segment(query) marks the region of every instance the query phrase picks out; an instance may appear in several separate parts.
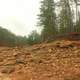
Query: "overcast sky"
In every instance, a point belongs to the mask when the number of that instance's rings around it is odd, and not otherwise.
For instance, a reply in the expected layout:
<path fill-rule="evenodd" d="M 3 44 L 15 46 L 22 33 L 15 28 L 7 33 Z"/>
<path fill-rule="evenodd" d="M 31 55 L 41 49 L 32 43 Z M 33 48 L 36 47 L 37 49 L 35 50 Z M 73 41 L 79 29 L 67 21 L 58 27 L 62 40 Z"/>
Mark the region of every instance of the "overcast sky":
<path fill-rule="evenodd" d="M 13 32 L 17 34 L 18 35 L 25 35 L 29 34 L 32 30 L 37 29 L 36 27 L 37 21 L 37 14 L 39 14 L 39 10 L 40 4 L 39 4 L 41 0 L 0 0 L 0 26 L 1 26 L 8 29 Z"/>
<path fill-rule="evenodd" d="M 36 29 L 37 30 L 39 31 L 38 27 L 36 26 L 38 21 L 37 20 L 38 16 L 37 15 L 39 14 L 40 2 L 42 0 L 0 0 L 0 26 L 1 26 L 8 29 L 14 33 L 18 35 L 28 35 L 31 31 Z M 56 0 L 54 1 L 58 1 L 60 0 Z"/>

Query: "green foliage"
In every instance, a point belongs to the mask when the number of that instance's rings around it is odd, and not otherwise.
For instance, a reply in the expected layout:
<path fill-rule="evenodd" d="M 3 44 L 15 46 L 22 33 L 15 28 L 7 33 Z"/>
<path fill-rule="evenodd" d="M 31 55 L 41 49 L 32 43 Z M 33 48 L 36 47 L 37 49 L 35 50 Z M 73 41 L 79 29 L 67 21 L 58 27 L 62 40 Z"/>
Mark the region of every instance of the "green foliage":
<path fill-rule="evenodd" d="M 27 38 L 26 37 L 18 36 L 17 36 L 6 29 L 5 29 L 1 27 L 0 28 L 0 46 L 20 46 L 27 45 Z"/>
<path fill-rule="evenodd" d="M 15 44 L 15 35 L 6 29 L 5 29 L 1 27 L 0 28 L 0 45 L 5 45 L 14 46 Z"/>
<path fill-rule="evenodd" d="M 39 19 L 39 24 L 42 28 L 43 26 L 42 35 L 42 36 L 44 40 L 47 39 L 49 38 L 47 37 L 54 36 L 57 32 L 56 28 L 57 30 L 56 25 L 56 16 L 55 11 L 54 0 L 43 0 L 42 2 L 41 0 L 41 5 Z"/>
<path fill-rule="evenodd" d="M 72 16 L 73 18 L 72 12 L 70 7 L 69 0 L 59 0 L 62 2 L 61 9 L 59 17 L 60 17 L 60 33 L 69 33 L 74 31 L 73 26 L 73 20 Z"/>
<path fill-rule="evenodd" d="M 31 45 L 36 44 L 41 42 L 41 38 L 39 34 L 35 31 L 34 31 L 28 36 L 27 41 L 27 43 Z"/>
<path fill-rule="evenodd" d="M 76 23 L 75 28 L 75 32 L 80 32 L 80 16 L 79 14 L 79 19 Z"/>
<path fill-rule="evenodd" d="M 0 46 L 13 46 L 11 47 L 16 46 L 22 46 L 31 45 L 35 44 L 40 43 L 41 39 L 40 35 L 35 31 L 32 32 L 28 37 L 24 36 L 25 37 L 19 36 L 17 36 L 6 29 L 5 29 L 1 27 L 0 28 Z"/>
<path fill-rule="evenodd" d="M 22 37 L 23 36 L 17 36 L 16 39 L 16 45 L 19 46 L 26 46 L 27 44 L 27 37 L 26 36 Z"/>

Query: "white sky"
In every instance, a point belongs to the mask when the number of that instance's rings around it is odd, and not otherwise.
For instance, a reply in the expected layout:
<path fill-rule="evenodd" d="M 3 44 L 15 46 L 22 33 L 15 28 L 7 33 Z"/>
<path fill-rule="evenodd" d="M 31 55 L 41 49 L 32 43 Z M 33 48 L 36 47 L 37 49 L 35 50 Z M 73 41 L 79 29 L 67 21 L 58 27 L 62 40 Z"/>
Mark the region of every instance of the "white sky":
<path fill-rule="evenodd" d="M 25 35 L 29 34 L 32 30 L 36 29 L 38 30 L 40 29 L 37 29 L 36 25 L 37 25 L 37 15 L 39 14 L 39 10 L 40 4 L 39 4 L 41 0 L 0 0 L 0 26 L 1 26 L 8 29 L 13 32 L 17 34 L 18 35 Z"/>
<path fill-rule="evenodd" d="M 40 31 L 40 30 L 37 26 L 36 28 L 37 22 L 38 15 L 37 17 L 38 13 L 39 15 L 40 1 L 42 0 L 0 0 L 0 26 L 1 26 L 8 29 L 14 33 L 18 35 L 28 35 L 31 31 L 37 29 L 35 30 Z M 56 0 L 54 1 L 58 1 L 60 0 Z"/>

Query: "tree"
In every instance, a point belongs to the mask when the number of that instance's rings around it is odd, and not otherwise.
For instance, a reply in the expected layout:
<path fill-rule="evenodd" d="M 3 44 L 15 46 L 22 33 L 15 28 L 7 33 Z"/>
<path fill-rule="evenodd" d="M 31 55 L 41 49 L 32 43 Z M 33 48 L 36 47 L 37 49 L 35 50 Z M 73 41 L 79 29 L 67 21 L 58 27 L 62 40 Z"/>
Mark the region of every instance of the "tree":
<path fill-rule="evenodd" d="M 5 29 L 1 27 L 0 28 L 0 45 L 3 46 L 14 46 L 15 44 L 15 39 L 16 39 L 15 35 L 6 29 Z"/>
<path fill-rule="evenodd" d="M 43 26 L 42 35 L 43 40 L 45 40 L 49 38 L 49 37 L 53 37 L 57 32 L 56 23 L 56 18 L 55 9 L 54 0 L 43 0 L 42 2 L 41 0 L 41 5 L 39 19 L 39 24 L 42 28 Z"/>
<path fill-rule="evenodd" d="M 4 28 L 0 27 L 0 46 L 12 46 L 10 47 L 19 46 L 23 46 L 27 45 L 27 37 L 26 36 L 22 37 L 23 36 L 17 36 L 11 32 Z"/>
<path fill-rule="evenodd" d="M 80 32 L 80 12 L 78 16 L 79 17 L 79 21 L 78 19 L 75 26 L 76 32 Z"/>
<path fill-rule="evenodd" d="M 66 33 L 73 32 L 74 31 L 73 24 L 73 17 L 72 12 L 70 7 L 69 0 L 60 0 L 61 4 L 62 2 L 61 9 L 59 17 L 60 15 L 60 33 Z"/>
<path fill-rule="evenodd" d="M 78 6 L 80 6 L 80 0 L 73 0 L 75 4 L 76 10 L 76 24 L 78 19 L 79 21 L 78 14 Z"/>
<path fill-rule="evenodd" d="M 28 37 L 27 40 L 27 44 L 33 45 L 34 44 L 40 43 L 41 41 L 41 37 L 35 30 L 33 31 L 32 32 Z"/>
<path fill-rule="evenodd" d="M 26 46 L 27 44 L 27 37 L 26 36 L 22 37 L 24 36 L 16 36 L 16 45 L 19 46 Z"/>
<path fill-rule="evenodd" d="M 80 32 L 80 22 L 79 24 L 80 20 L 80 13 L 78 9 L 79 9 L 80 5 L 80 0 L 73 0 L 75 4 L 76 12 L 76 21 L 75 28 L 75 32 Z"/>

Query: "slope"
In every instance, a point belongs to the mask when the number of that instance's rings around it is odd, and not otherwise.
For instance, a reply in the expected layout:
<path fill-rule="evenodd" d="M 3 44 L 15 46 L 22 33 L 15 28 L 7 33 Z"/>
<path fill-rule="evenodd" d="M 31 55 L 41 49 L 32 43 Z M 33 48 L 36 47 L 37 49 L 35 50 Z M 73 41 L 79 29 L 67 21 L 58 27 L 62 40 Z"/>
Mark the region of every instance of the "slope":
<path fill-rule="evenodd" d="M 78 45 L 77 45 L 80 41 L 72 41 L 60 40 L 62 41 L 57 41 L 49 43 L 46 43 L 35 45 L 28 47 L 16 47 L 12 48 L 8 47 L 0 47 L 0 80 L 80 80 L 80 46 Z"/>

